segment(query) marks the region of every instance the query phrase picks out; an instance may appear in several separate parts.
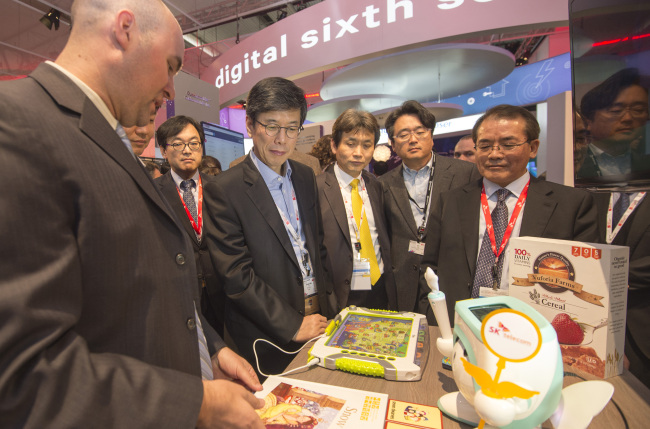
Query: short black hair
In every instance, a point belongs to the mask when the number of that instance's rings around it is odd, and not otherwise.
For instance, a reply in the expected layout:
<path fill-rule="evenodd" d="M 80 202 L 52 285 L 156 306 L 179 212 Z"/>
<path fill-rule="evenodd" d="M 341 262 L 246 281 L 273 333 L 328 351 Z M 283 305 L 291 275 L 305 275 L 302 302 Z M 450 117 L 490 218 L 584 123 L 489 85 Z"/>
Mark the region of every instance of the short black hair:
<path fill-rule="evenodd" d="M 427 128 L 431 129 L 432 135 L 436 125 L 436 118 L 430 111 L 417 101 L 413 100 L 409 100 L 405 102 L 398 108 L 389 114 L 385 122 L 385 127 L 390 140 L 394 142 L 394 125 L 397 120 L 400 117 L 404 115 L 412 115 L 417 116 L 421 123 Z"/>
<path fill-rule="evenodd" d="M 203 128 L 196 120 L 190 117 L 182 115 L 177 115 L 166 120 L 156 131 L 156 140 L 161 148 L 167 148 L 167 140 L 174 137 L 183 131 L 187 125 L 191 124 L 197 131 L 200 137 L 201 143 L 202 145 L 204 143 L 205 139 Z"/>
<path fill-rule="evenodd" d="M 484 115 L 477 120 L 472 130 L 472 139 L 476 145 L 477 139 L 478 131 L 484 120 L 493 118 L 498 119 L 513 119 L 522 118 L 525 122 L 525 131 L 528 142 L 539 139 L 540 127 L 534 115 L 525 108 L 518 106 L 504 104 L 493 107 L 487 110 Z"/>
<path fill-rule="evenodd" d="M 260 80 L 250 91 L 246 103 L 246 114 L 251 120 L 256 121 L 258 116 L 263 113 L 273 111 L 277 111 L 300 110 L 300 125 L 302 126 L 306 118 L 307 110 L 307 104 L 304 91 L 293 82 L 284 78 L 276 77 L 271 77 Z"/>
<path fill-rule="evenodd" d="M 580 109 L 582 116 L 590 121 L 594 120 L 596 111 L 610 107 L 614 103 L 620 92 L 629 87 L 635 85 L 642 87 L 647 93 L 648 89 L 643 86 L 641 82 L 641 77 L 637 68 L 627 68 L 619 71 L 586 93 L 581 100 Z"/>
<path fill-rule="evenodd" d="M 340 145 L 343 133 L 348 133 L 357 132 L 362 129 L 374 134 L 374 145 L 376 145 L 380 137 L 380 128 L 376 118 L 370 113 L 366 111 L 356 110 L 351 108 L 344 111 L 335 121 L 332 128 L 332 140 L 337 148 Z"/>

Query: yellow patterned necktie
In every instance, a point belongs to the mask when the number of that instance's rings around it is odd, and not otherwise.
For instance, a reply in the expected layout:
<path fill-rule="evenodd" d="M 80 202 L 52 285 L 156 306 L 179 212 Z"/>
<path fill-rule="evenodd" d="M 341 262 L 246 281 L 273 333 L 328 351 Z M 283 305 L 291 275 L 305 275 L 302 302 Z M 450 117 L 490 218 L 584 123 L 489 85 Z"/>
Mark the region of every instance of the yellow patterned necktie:
<path fill-rule="evenodd" d="M 361 217 L 363 205 L 363 201 L 358 190 L 359 179 L 354 179 L 350 184 L 352 189 L 351 192 L 351 199 L 352 209 L 357 228 L 360 232 L 360 239 L 361 249 L 360 253 L 361 257 L 366 259 L 370 262 L 371 284 L 374 285 L 381 276 L 371 237 L 369 227 L 369 223 L 366 216 L 361 226 L 359 225 Z"/>

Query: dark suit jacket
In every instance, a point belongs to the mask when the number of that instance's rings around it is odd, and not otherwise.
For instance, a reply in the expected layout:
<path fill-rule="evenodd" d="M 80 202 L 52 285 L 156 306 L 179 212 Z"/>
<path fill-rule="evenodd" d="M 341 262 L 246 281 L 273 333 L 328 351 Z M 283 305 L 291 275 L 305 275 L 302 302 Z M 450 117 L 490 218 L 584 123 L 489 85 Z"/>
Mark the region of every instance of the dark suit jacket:
<path fill-rule="evenodd" d="M 339 308 L 343 308 L 347 306 L 352 274 L 354 253 L 352 247 L 348 219 L 340 189 L 333 167 L 329 166 L 326 172 L 317 177 L 317 184 L 319 192 L 319 199 L 323 222 L 324 236 L 324 242 L 327 249 L 329 271 L 331 272 Z M 363 171 L 362 176 L 365 182 L 376 227 L 384 266 L 384 279 L 388 304 L 388 309 L 397 310 L 397 298 L 394 277 L 392 271 L 390 255 L 390 243 L 383 208 L 383 194 L 380 182 L 370 173 Z"/>
<path fill-rule="evenodd" d="M 413 311 L 417 309 L 418 285 L 420 273 L 421 256 L 415 253 L 408 253 L 410 240 L 417 241 L 417 230 L 420 225 L 420 218 L 417 225 L 412 213 L 403 177 L 403 164 L 386 174 L 380 177 L 384 192 L 384 200 L 386 217 L 391 241 L 391 260 L 397 288 L 397 309 L 401 311 Z M 473 163 L 436 155 L 433 186 L 431 198 L 431 213 L 436 206 L 440 194 L 448 190 L 462 186 L 477 180 L 481 177 Z"/>
<path fill-rule="evenodd" d="M 199 291 L 201 298 L 201 311 L 212 327 L 223 337 L 224 329 L 225 295 L 223 289 L 217 280 L 216 272 L 210 255 L 205 237 L 209 228 L 208 224 L 213 221 L 208 213 L 205 201 L 208 196 L 204 191 L 203 214 L 203 227 L 201 241 L 198 240 L 186 212 L 170 171 L 155 180 L 164 196 L 173 210 L 180 220 L 192 243 L 197 272 Z M 204 188 L 209 181 L 214 180 L 214 176 L 200 174 Z"/>
<path fill-rule="evenodd" d="M 288 235 L 267 186 L 249 155 L 245 161 L 216 176 L 216 180 L 204 186 L 208 211 L 214 220 L 206 238 L 219 277 L 228 299 L 226 307 L 226 327 L 244 357 L 255 365 L 252 347 L 254 339 L 265 338 L 282 347 L 293 347 L 292 339 L 300 327 L 305 314 L 303 282 L 302 274 Z M 336 302 L 330 278 L 324 267 L 325 254 L 315 178 L 311 168 L 289 160 L 292 170 L 292 179 L 308 250 L 317 284 L 321 313 L 330 319 L 337 313 Z M 262 371 L 282 371 L 292 358 L 265 346 L 260 346 Z"/>
<path fill-rule="evenodd" d="M 8 186 L 0 193 L 1 252 L 5 261 L 0 267 L 0 427 L 194 427 L 203 397 L 194 304 L 198 299 L 195 265 L 190 263 L 192 251 L 187 235 L 151 179 L 85 94 L 63 74 L 44 63 L 27 78 L 0 85 L 0 181 Z M 205 322 L 204 326 L 211 352 L 215 352 L 222 342 Z"/>
<path fill-rule="evenodd" d="M 629 284 L 627 306 L 627 331 L 625 349 L 625 353 L 630 361 L 630 371 L 649 387 L 650 385 L 650 323 L 650 195 L 646 195 L 641 203 L 628 218 L 615 238 L 612 244 L 630 247 L 629 268 Z M 598 208 L 598 217 L 599 233 L 601 242 L 606 243 L 606 220 L 610 194 L 595 194 L 596 203 Z"/>
<path fill-rule="evenodd" d="M 422 263 L 424 271 L 429 266 L 438 273 L 440 289 L 446 294 L 449 315 L 453 324 L 454 309 L 456 301 L 470 298 L 478 253 L 478 245 L 482 179 L 463 187 L 443 193 L 438 204 L 432 214 Z M 585 191 L 541 180 L 531 177 L 527 199 L 523 210 L 520 237 L 528 236 L 589 242 L 598 242 L 596 208 L 591 194 Z M 420 309 L 428 309 L 427 314 L 430 324 L 434 320 L 424 292 L 430 291 L 421 277 L 421 286 Z"/>

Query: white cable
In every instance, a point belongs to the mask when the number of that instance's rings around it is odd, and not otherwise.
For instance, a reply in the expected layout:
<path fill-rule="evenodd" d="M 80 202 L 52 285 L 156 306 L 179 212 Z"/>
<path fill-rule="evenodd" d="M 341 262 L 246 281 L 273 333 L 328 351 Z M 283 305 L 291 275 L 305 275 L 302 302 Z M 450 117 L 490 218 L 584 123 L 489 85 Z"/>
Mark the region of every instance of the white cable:
<path fill-rule="evenodd" d="M 286 351 L 273 343 L 265 339 L 259 338 L 254 341 L 253 345 L 253 349 L 255 357 L 257 369 L 260 374 L 266 377 L 272 376 L 271 375 L 263 373 L 260 368 L 259 363 L 256 347 L 257 342 L 260 341 L 267 343 L 272 346 L 284 353 L 290 355 L 297 354 L 306 346 L 311 342 L 317 340 L 326 334 L 322 334 L 309 340 L 302 346 L 297 350 L 293 352 Z M 313 366 L 320 363 L 320 358 L 315 358 L 306 365 L 293 369 L 277 375 L 278 376 L 283 376 L 298 370 Z"/>

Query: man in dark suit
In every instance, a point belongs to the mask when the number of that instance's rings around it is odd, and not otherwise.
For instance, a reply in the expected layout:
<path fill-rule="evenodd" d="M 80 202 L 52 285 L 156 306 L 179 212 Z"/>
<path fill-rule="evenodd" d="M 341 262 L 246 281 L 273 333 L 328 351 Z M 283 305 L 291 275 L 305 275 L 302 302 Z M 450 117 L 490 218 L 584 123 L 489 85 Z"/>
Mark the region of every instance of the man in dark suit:
<path fill-rule="evenodd" d="M 614 193 L 594 194 L 598 211 L 598 219 L 599 235 L 601 242 L 609 244 L 628 246 L 630 250 L 629 259 L 629 285 L 627 303 L 627 326 L 625 344 L 625 355 L 629 361 L 629 370 L 647 386 L 650 387 L 650 338 L 648 334 L 650 330 L 650 200 L 645 192 L 635 192 L 630 194 L 620 193 Z"/>
<path fill-rule="evenodd" d="M 307 107 L 303 91 L 292 82 L 281 78 L 267 78 L 257 83 L 250 91 L 247 102 L 246 126 L 255 146 L 245 160 L 221 174 L 205 187 L 207 208 L 214 221 L 207 238 L 219 279 L 228 298 L 226 309 L 226 327 L 243 356 L 251 362 L 256 362 L 252 343 L 259 338 L 267 339 L 282 347 L 293 348 L 325 332 L 328 317 L 333 317 L 336 311 L 336 303 L 331 281 L 323 266 L 322 227 L 315 178 L 312 170 L 299 162 L 288 161 L 305 118 Z M 263 372 L 280 373 L 292 358 L 262 343 L 257 350 Z"/>
<path fill-rule="evenodd" d="M 397 289 L 397 309 L 404 311 L 421 311 L 418 307 L 418 282 L 420 275 L 420 265 L 425 246 L 425 239 L 428 235 L 428 218 L 440 195 L 444 191 L 465 185 L 481 177 L 473 164 L 437 155 L 433 152 L 434 143 L 432 135 L 436 122 L 435 116 L 417 101 L 408 101 L 391 113 L 386 120 L 386 127 L 393 149 L 402 160 L 402 165 L 381 176 L 380 180 L 384 190 L 385 212 L 391 239 L 391 258 Z"/>
<path fill-rule="evenodd" d="M 354 305 L 377 309 L 396 309 L 397 297 L 390 259 L 390 243 L 383 210 L 383 194 L 381 185 L 373 175 L 364 170 L 371 160 L 380 132 L 376 118 L 367 112 L 348 109 L 339 116 L 333 126 L 331 148 L 337 162 L 317 178 L 328 266 L 333 278 L 334 287 L 339 307 Z"/>
<path fill-rule="evenodd" d="M 171 170 L 156 180 L 161 191 L 180 220 L 192 242 L 197 272 L 198 288 L 201 299 L 201 311 L 213 328 L 223 337 L 225 297 L 223 290 L 219 284 L 205 238 L 208 223 L 212 221 L 207 213 L 203 189 L 206 183 L 214 179 L 213 177 L 199 173 L 199 169 L 202 159 L 202 145 L 205 140 L 203 128 L 197 121 L 187 116 L 177 115 L 164 122 L 155 133 L 162 155 L 170 163 Z"/>
<path fill-rule="evenodd" d="M 471 135 L 477 146 L 476 162 L 483 179 L 460 188 L 443 193 L 439 203 L 432 213 L 422 268 L 431 267 L 438 273 L 440 289 L 446 293 L 449 314 L 453 321 L 455 301 L 473 297 L 507 294 L 509 285 L 507 257 L 509 237 L 528 236 L 591 242 L 597 242 L 596 211 L 592 196 L 588 192 L 532 178 L 527 170 L 527 163 L 536 156 L 539 145 L 539 124 L 528 110 L 517 106 L 501 105 L 490 109 L 475 124 Z M 423 309 L 427 306 L 426 293 L 428 288 L 422 278 L 420 301 Z M 427 308 L 428 321 L 433 322 L 431 309 Z"/>
<path fill-rule="evenodd" d="M 0 85 L 0 180 L 8 186 L 0 195 L 0 227 L 3 235 L 0 250 L 6 262 L 0 268 L 0 427 L 71 427 L 205 427 L 213 425 L 262 427 L 252 407 L 262 406 L 244 387 L 227 380 L 201 380 L 202 369 L 238 379 L 251 389 L 261 389 L 250 366 L 227 347 L 197 312 L 198 297 L 194 264 L 186 263 L 193 250 L 185 232 L 153 182 L 136 159 L 122 126 L 146 125 L 152 107 L 174 97 L 173 77 L 181 67 L 184 47 L 181 30 L 171 12 L 158 0 L 144 0 L 137 2 L 79 0 L 72 7 L 74 23 L 66 47 L 54 63 L 41 64 L 28 78 Z M 213 360 L 202 364 L 206 346 Z"/>

